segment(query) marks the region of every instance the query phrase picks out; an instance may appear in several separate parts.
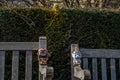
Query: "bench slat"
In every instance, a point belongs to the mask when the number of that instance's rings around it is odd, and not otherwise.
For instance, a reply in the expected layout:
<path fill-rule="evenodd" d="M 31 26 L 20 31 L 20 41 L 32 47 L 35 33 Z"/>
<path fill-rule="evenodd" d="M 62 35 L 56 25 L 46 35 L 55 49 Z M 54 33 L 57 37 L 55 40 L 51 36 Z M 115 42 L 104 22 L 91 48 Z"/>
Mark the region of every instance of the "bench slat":
<path fill-rule="evenodd" d="M 38 42 L 0 42 L 0 50 L 38 50 Z"/>
<path fill-rule="evenodd" d="M 74 76 L 73 78 L 74 74 L 74 69 L 73 64 L 72 51 L 76 48 L 74 47 L 78 47 L 78 44 L 71 44 L 71 55 L 70 53 L 71 57 L 71 80 L 74 80 Z"/>
<path fill-rule="evenodd" d="M 19 51 L 13 51 L 12 60 L 12 80 L 18 80 L 18 76 L 19 64 Z"/>
<path fill-rule="evenodd" d="M 88 69 L 88 59 L 87 58 L 83 58 L 83 69 Z"/>
<path fill-rule="evenodd" d="M 32 80 L 32 51 L 26 51 L 26 69 L 25 76 L 25 80 Z"/>
<path fill-rule="evenodd" d="M 5 68 L 5 51 L 0 51 L 0 80 L 4 80 L 4 76 Z"/>
<path fill-rule="evenodd" d="M 102 80 L 107 80 L 107 76 L 106 65 L 106 59 L 101 59 L 101 65 L 102 73 L 101 71 L 102 75 Z"/>
<path fill-rule="evenodd" d="M 47 49 L 47 39 L 44 35 L 43 37 L 39 37 L 39 48 L 43 48 Z M 41 70 L 41 65 L 39 61 L 39 80 L 44 80 L 45 78 L 45 77 L 42 73 L 41 75 L 41 71 L 40 68 Z"/>
<path fill-rule="evenodd" d="M 116 80 L 116 72 L 115 63 L 115 59 L 110 59 L 110 63 L 111 73 L 111 80 Z"/>
<path fill-rule="evenodd" d="M 98 73 L 97 68 L 97 59 L 96 58 L 92 58 L 92 70 L 93 76 L 93 80 L 98 80 L 98 78 L 97 71 Z"/>
<path fill-rule="evenodd" d="M 82 53 L 82 57 L 91 58 L 95 57 L 96 58 L 120 58 L 120 50 L 114 49 L 80 49 L 81 53 Z M 101 56 L 101 54 L 102 54 L 102 55 Z"/>
<path fill-rule="evenodd" d="M 119 74 L 118 76 L 120 76 L 120 60 L 119 58 L 119 70 L 118 74 Z"/>

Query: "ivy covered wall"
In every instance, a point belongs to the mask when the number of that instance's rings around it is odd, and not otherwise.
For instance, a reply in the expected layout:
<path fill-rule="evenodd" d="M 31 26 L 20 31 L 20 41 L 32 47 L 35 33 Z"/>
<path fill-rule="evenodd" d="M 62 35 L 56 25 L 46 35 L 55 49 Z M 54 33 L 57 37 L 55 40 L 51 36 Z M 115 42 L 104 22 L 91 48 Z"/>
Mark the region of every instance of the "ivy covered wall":
<path fill-rule="evenodd" d="M 47 63 L 55 68 L 54 79 L 55 80 L 70 80 L 70 53 L 70 44 L 73 43 L 79 43 L 79 46 L 83 48 L 109 48 L 116 49 L 114 48 L 120 49 L 120 24 L 119 26 L 120 20 L 120 12 L 105 11 L 101 11 L 93 10 L 95 11 L 87 10 L 61 10 L 57 12 L 51 11 L 52 10 L 40 9 L 20 9 L 16 8 L 18 9 L 0 9 L 0 41 L 3 42 L 8 42 L 12 41 L 16 42 L 21 41 L 19 42 L 24 42 L 28 41 L 29 42 L 33 42 L 38 41 L 38 37 L 41 36 L 46 36 L 48 40 L 48 48 L 50 55 L 49 62 Z M 37 72 L 33 70 L 33 80 L 37 79 L 35 75 L 37 75 Z M 33 63 L 37 64 L 37 59 L 33 58 Z M 35 53 L 33 57 L 36 56 Z M 20 60 L 24 58 L 23 56 Z M 9 71 L 7 75 L 9 76 Z M 38 68 L 37 65 L 35 68 Z M 8 62 L 11 61 L 10 59 Z"/>

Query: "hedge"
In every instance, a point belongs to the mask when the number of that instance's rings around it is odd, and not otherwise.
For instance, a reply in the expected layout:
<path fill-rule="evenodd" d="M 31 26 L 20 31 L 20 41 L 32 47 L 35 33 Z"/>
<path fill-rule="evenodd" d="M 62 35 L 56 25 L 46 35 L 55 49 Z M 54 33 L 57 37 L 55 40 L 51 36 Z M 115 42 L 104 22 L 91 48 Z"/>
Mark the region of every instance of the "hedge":
<path fill-rule="evenodd" d="M 7 41 L 5 42 L 16 41 L 16 42 L 20 41 L 24 42 L 29 41 L 27 42 L 38 41 L 38 36 L 47 36 L 48 42 L 48 49 L 51 56 L 50 56 L 48 64 L 54 67 L 55 69 L 54 80 L 70 80 L 70 53 L 70 44 L 73 43 L 79 43 L 79 46 L 83 48 L 103 48 L 120 49 L 120 24 L 119 26 L 120 20 L 120 12 L 108 11 L 103 11 L 93 10 L 95 11 L 89 10 L 61 10 L 57 13 L 51 10 L 41 9 L 23 9 L 17 8 L 15 9 L 0 9 L 0 41 Z M 37 70 L 38 66 L 37 66 L 37 59 L 34 58 L 33 62 L 36 66 L 35 67 L 36 71 L 33 70 L 33 80 L 37 80 L 36 76 L 38 71 Z M 24 55 L 21 55 L 21 59 L 24 58 Z M 8 71 L 7 75 L 11 74 Z M 35 53 L 34 56 L 36 57 Z M 20 75 L 23 76 L 24 78 L 24 75 Z M 23 73 L 22 70 L 21 73 Z"/>

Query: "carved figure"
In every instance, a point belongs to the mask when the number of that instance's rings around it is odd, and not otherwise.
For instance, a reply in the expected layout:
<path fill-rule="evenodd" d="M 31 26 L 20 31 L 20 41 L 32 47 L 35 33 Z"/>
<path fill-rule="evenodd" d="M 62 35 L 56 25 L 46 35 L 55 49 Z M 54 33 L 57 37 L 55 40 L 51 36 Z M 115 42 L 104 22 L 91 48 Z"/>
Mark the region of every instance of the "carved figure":
<path fill-rule="evenodd" d="M 48 58 L 48 51 L 46 49 L 42 48 L 41 47 L 38 51 L 38 59 L 40 63 L 40 64 L 45 65 L 47 64 Z"/>
<path fill-rule="evenodd" d="M 73 63 L 73 65 L 80 65 L 81 63 L 81 58 L 82 56 L 78 48 L 76 46 L 75 49 L 72 53 Z"/>

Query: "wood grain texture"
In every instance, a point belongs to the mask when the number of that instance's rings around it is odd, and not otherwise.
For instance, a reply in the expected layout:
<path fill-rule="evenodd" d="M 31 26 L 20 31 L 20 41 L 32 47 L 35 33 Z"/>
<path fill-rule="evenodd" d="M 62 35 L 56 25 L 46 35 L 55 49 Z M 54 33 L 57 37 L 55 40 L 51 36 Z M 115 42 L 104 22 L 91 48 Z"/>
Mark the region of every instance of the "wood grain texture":
<path fill-rule="evenodd" d="M 110 63 L 111 73 L 111 80 L 116 80 L 116 70 L 115 63 L 115 59 L 110 59 Z"/>
<path fill-rule="evenodd" d="M 38 48 L 39 42 L 0 42 L 0 50 L 38 50 Z"/>
<path fill-rule="evenodd" d="M 39 48 L 43 48 L 47 49 L 47 38 L 43 36 L 44 37 L 39 37 Z"/>
<path fill-rule="evenodd" d="M 93 80 L 98 80 L 98 71 L 97 68 L 98 70 L 97 65 L 97 59 L 96 58 L 92 58 L 92 70 L 93 76 Z"/>
<path fill-rule="evenodd" d="M 120 78 L 120 58 L 119 61 L 119 65 L 118 69 L 119 67 L 119 73 L 118 71 L 119 80 Z"/>
<path fill-rule="evenodd" d="M 25 71 L 26 69 L 25 76 L 25 80 L 32 80 L 32 51 L 26 51 L 26 67 Z"/>
<path fill-rule="evenodd" d="M 106 63 L 106 59 L 104 59 L 102 58 L 101 62 L 101 66 L 102 72 L 101 70 L 102 75 L 101 73 L 102 77 L 102 80 L 107 80 L 107 72 Z"/>
<path fill-rule="evenodd" d="M 5 51 L 0 51 L 0 80 L 4 80 L 5 67 Z"/>
<path fill-rule="evenodd" d="M 47 39 L 44 35 L 43 37 L 39 37 L 39 48 L 42 48 L 47 49 Z M 40 67 L 42 66 L 39 61 L 39 80 L 45 80 L 45 78 L 43 74 L 41 74 L 41 72 Z"/>
<path fill-rule="evenodd" d="M 80 49 L 80 51 L 82 54 L 83 59 L 84 57 L 89 58 L 95 58 L 93 57 L 98 58 L 120 58 L 120 50 L 114 49 Z"/>
<path fill-rule="evenodd" d="M 12 60 L 12 80 L 18 80 L 18 76 L 19 66 L 19 51 L 13 51 Z"/>

